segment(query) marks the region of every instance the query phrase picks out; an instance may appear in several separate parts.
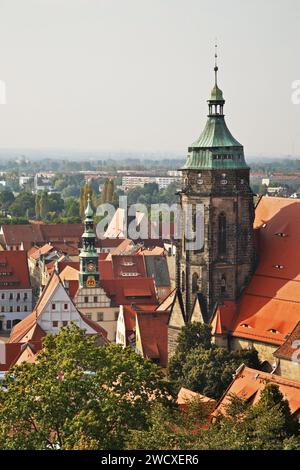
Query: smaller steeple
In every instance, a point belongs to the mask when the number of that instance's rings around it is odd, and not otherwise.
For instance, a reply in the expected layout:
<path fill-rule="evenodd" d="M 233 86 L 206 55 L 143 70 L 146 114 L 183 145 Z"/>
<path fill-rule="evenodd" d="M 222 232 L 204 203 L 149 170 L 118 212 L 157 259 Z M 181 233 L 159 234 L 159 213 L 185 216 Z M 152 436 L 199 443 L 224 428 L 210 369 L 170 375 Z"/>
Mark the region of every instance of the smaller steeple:
<path fill-rule="evenodd" d="M 223 109 L 225 102 L 222 91 L 218 86 L 218 61 L 217 44 L 215 44 L 215 65 L 214 69 L 215 77 L 215 83 L 213 89 L 212 88 L 210 99 L 208 100 L 209 108 L 209 115 L 219 115 L 223 116 Z"/>
<path fill-rule="evenodd" d="M 215 65 L 214 69 L 215 73 L 215 86 L 217 86 L 217 75 L 218 69 L 217 60 L 218 56 L 217 51 L 217 47 L 218 47 L 216 43 L 215 45 Z"/>
<path fill-rule="evenodd" d="M 94 213 L 92 208 L 91 201 L 91 197 L 89 192 L 87 202 L 87 206 L 85 210 L 85 214 L 86 218 L 93 218 Z"/>
<path fill-rule="evenodd" d="M 94 225 L 93 218 L 94 212 L 92 207 L 90 194 L 88 196 L 87 205 L 85 210 L 84 231 L 82 235 L 82 246 L 81 251 L 79 256 L 80 260 L 80 267 L 79 282 L 81 287 L 98 287 L 99 285 L 98 258 L 98 254 L 96 248 L 96 235 L 94 229 Z"/>

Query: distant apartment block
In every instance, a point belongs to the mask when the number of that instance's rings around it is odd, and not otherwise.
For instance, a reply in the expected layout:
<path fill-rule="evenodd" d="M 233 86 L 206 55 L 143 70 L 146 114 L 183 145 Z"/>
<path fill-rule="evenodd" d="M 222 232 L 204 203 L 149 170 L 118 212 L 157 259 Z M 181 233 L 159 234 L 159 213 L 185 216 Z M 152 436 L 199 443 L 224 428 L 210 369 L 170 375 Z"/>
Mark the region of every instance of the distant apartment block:
<path fill-rule="evenodd" d="M 173 183 L 180 183 L 180 177 L 176 176 L 164 176 L 160 177 L 154 176 L 122 176 L 122 185 L 123 189 L 127 190 L 132 189 L 138 187 L 142 187 L 146 184 L 151 183 L 156 183 L 159 187 L 159 189 L 163 189 L 167 187 Z"/>

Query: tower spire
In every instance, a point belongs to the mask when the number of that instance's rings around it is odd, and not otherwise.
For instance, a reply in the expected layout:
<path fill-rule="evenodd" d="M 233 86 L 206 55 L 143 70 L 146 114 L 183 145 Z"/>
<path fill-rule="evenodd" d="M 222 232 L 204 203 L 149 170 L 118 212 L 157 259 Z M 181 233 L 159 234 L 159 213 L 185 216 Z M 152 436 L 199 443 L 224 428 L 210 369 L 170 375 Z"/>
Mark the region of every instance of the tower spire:
<path fill-rule="evenodd" d="M 217 60 L 218 58 L 218 47 L 217 42 L 216 40 L 215 47 L 215 65 L 214 69 L 215 75 L 215 86 L 217 86 L 217 82 L 218 66 Z"/>
<path fill-rule="evenodd" d="M 85 212 L 84 227 L 84 231 L 82 235 L 82 246 L 81 251 L 79 256 L 80 260 L 80 266 L 79 281 L 80 287 L 86 288 L 99 287 L 98 255 L 96 248 L 96 235 L 94 230 L 94 226 L 93 217 L 94 213 L 91 202 L 91 196 L 89 193 L 87 200 L 87 204 Z"/>

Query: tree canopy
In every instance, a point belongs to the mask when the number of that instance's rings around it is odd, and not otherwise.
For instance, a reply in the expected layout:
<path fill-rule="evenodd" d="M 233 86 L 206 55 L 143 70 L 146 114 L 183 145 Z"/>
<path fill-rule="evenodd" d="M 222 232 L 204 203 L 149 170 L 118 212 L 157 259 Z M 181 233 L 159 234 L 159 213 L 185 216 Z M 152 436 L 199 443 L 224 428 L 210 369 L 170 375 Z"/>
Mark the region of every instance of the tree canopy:
<path fill-rule="evenodd" d="M 162 374 L 157 366 L 137 355 L 133 350 L 113 344 L 98 347 L 95 343 L 95 338 L 86 336 L 84 331 L 72 325 L 62 329 L 58 335 L 48 335 L 44 341 L 44 349 L 39 354 L 36 363 L 24 363 L 11 369 L 4 379 L 0 393 L 0 448 L 5 449 L 121 449 L 130 429 L 141 429 L 145 428 L 153 402 L 165 402 L 167 392 Z"/>
<path fill-rule="evenodd" d="M 169 369 L 169 378 L 179 387 L 184 386 L 194 391 L 215 399 L 219 398 L 231 382 L 233 374 L 239 366 L 243 363 L 256 369 L 260 369 L 260 363 L 256 350 L 245 350 L 229 351 L 226 349 L 217 347 L 212 341 L 210 327 L 204 324 L 196 323 L 192 324 L 187 324 L 181 331 L 178 338 L 178 345 L 174 356 L 170 358 Z"/>

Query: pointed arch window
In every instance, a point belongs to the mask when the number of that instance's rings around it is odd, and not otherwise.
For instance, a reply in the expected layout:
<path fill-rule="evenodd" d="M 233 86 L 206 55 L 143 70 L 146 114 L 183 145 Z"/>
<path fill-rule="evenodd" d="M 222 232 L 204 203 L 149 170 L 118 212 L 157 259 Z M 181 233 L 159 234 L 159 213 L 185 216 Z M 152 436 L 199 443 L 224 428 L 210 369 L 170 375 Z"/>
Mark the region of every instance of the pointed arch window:
<path fill-rule="evenodd" d="M 197 273 L 194 273 L 192 277 L 192 293 L 197 293 L 198 291 L 198 283 L 199 277 Z"/>
<path fill-rule="evenodd" d="M 186 291 L 185 290 L 185 273 L 186 272 L 182 271 L 182 292 Z"/>
<path fill-rule="evenodd" d="M 226 293 L 226 276 L 224 275 L 222 275 L 221 280 L 221 293 L 224 294 Z"/>
<path fill-rule="evenodd" d="M 223 212 L 219 215 L 218 224 L 218 249 L 219 255 L 223 256 L 226 254 L 227 250 L 227 223 L 226 216 Z"/>

